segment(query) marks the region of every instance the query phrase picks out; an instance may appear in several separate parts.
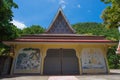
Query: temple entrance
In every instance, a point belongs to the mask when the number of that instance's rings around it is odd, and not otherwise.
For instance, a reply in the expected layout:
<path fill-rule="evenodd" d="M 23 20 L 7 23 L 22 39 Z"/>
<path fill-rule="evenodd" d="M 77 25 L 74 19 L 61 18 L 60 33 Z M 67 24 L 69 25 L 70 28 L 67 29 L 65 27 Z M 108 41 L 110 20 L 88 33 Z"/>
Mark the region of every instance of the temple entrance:
<path fill-rule="evenodd" d="M 44 62 L 44 74 L 49 75 L 62 75 L 60 74 L 65 75 L 70 75 L 79 74 L 79 68 L 78 59 L 76 55 L 76 51 L 73 49 L 48 49 Z"/>

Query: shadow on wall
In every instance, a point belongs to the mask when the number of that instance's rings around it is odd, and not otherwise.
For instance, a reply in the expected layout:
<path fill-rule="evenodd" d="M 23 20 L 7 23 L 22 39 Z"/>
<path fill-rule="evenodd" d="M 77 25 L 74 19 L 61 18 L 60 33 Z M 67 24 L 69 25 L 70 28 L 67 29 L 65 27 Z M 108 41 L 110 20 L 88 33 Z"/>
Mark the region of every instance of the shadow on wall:
<path fill-rule="evenodd" d="M 13 59 L 12 57 L 8 56 L 0 56 L 0 75 L 9 75 L 10 73 L 12 63 Z"/>

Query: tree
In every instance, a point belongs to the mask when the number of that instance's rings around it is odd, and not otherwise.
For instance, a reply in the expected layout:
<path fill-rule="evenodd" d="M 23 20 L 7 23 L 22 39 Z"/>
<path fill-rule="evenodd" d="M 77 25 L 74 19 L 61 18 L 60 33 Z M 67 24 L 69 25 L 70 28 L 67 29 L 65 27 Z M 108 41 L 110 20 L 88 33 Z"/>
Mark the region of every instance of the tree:
<path fill-rule="evenodd" d="M 108 50 L 107 54 L 108 62 L 109 64 L 111 69 L 120 69 L 120 56 L 115 53 L 116 52 L 116 48 L 118 47 L 114 46 L 112 48 L 111 46 Z"/>
<path fill-rule="evenodd" d="M 112 40 L 119 40 L 119 34 L 120 36 L 118 29 L 116 28 L 112 28 L 108 29 L 103 25 L 100 23 L 91 22 L 88 22 L 84 23 L 78 23 L 73 25 L 73 27 L 76 31 L 78 34 L 82 34 L 91 35 L 99 35 L 97 36 L 101 35 L 105 36 L 107 39 Z"/>
<path fill-rule="evenodd" d="M 118 28 L 120 25 L 120 0 L 100 0 L 106 4 L 108 4 L 107 8 L 103 11 L 102 16 L 101 16 L 103 20 L 105 25 L 107 26 L 105 27 L 112 28 L 113 27 Z"/>
<path fill-rule="evenodd" d="M 11 23 L 13 15 L 12 8 L 18 8 L 17 4 L 14 3 L 13 0 L 0 0 L 0 41 L 5 40 L 9 40 L 14 38 L 13 35 L 15 32 L 14 28 L 15 30 L 15 26 Z"/>
<path fill-rule="evenodd" d="M 4 40 L 10 40 L 17 37 L 18 36 L 17 31 L 17 27 L 15 26 L 11 23 L 13 15 L 12 8 L 18 8 L 17 4 L 12 1 L 14 0 L 0 0 L 0 55 L 4 53 L 8 53 L 9 49 L 9 47 L 4 45 L 2 42 Z"/>
<path fill-rule="evenodd" d="M 44 32 L 45 30 L 45 29 L 38 25 L 32 25 L 32 26 L 25 28 L 22 30 L 23 34 L 39 34 Z"/>
<path fill-rule="evenodd" d="M 104 21 L 104 23 L 107 28 L 116 28 L 120 27 L 120 0 L 100 0 L 106 4 L 108 4 L 107 8 L 103 11 L 102 16 L 101 16 Z M 114 48 L 111 48 L 108 50 L 109 54 L 108 55 L 108 59 L 110 66 L 110 68 L 120 68 L 120 61 L 119 63 L 120 56 L 116 55 L 115 52 L 116 48 L 112 47 Z M 119 39 L 119 34 L 118 37 Z M 111 35 L 113 35 L 112 33 Z"/>

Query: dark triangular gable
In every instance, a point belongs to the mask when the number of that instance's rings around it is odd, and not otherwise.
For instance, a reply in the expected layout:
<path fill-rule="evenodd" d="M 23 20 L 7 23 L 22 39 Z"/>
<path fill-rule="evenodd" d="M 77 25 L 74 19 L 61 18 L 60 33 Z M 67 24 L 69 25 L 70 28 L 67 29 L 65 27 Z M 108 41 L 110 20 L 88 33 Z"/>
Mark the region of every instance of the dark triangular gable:
<path fill-rule="evenodd" d="M 63 13 L 61 7 L 58 11 L 58 12 L 53 21 L 49 28 L 46 32 L 46 33 L 51 34 L 73 34 L 76 32 L 74 30 L 68 22 L 65 17 Z"/>

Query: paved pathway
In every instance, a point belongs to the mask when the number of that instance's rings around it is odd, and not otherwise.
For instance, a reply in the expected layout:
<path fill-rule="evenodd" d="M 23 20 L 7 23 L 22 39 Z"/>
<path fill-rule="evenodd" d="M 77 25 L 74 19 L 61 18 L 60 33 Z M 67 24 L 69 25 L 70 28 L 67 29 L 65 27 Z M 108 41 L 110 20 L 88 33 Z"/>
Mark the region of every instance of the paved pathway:
<path fill-rule="evenodd" d="M 111 70 L 111 74 L 105 75 L 86 75 L 72 76 L 5 76 L 0 78 L 0 80 L 120 80 L 120 70 Z"/>
<path fill-rule="evenodd" d="M 17 77 L 5 78 L 1 78 L 0 80 L 120 80 L 120 75 L 87 75 L 83 76 L 21 76 Z"/>
<path fill-rule="evenodd" d="M 50 76 L 48 80 L 77 80 L 79 79 L 74 76 L 51 76 L 51 78 Z"/>

